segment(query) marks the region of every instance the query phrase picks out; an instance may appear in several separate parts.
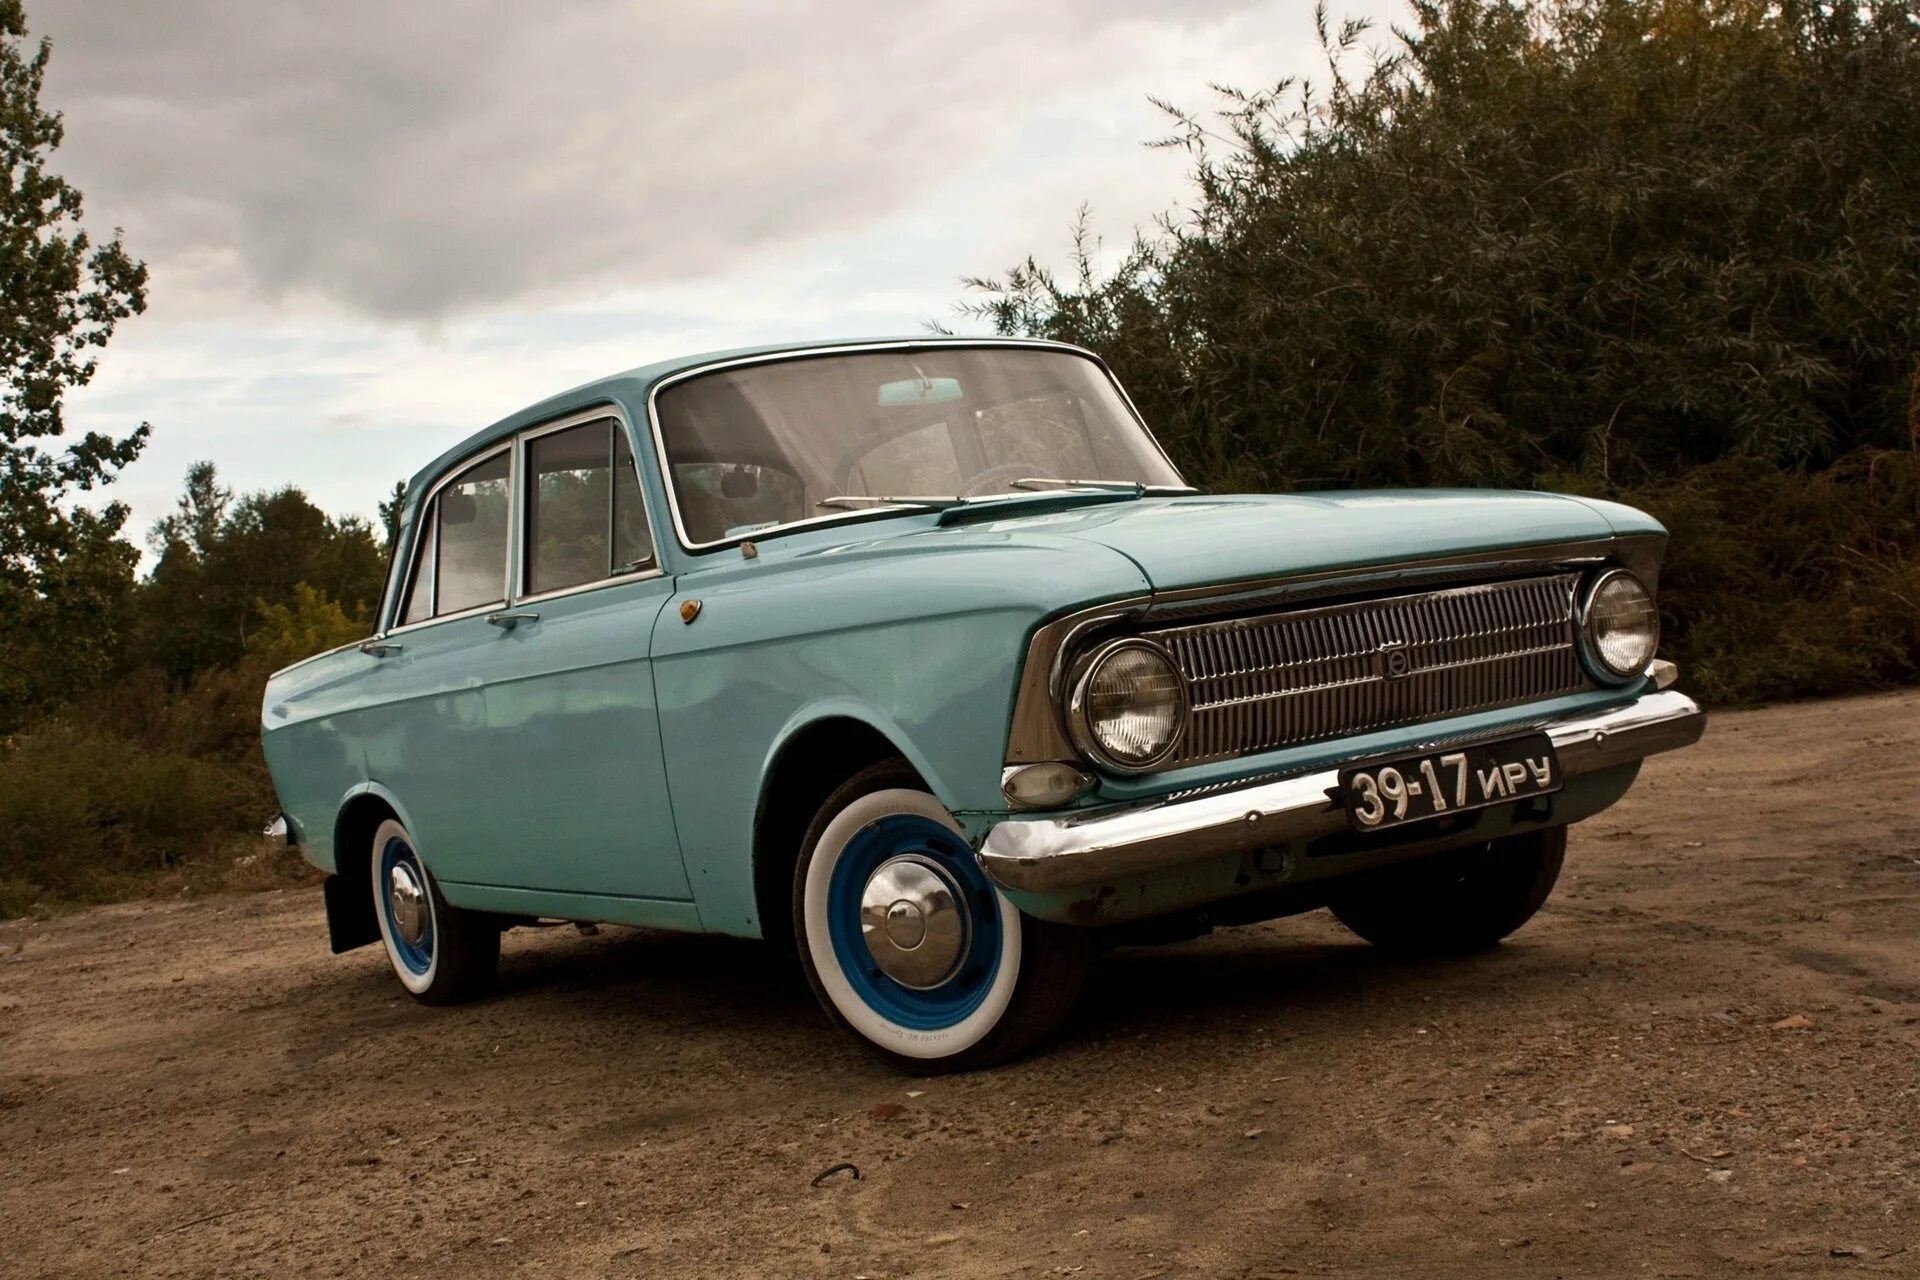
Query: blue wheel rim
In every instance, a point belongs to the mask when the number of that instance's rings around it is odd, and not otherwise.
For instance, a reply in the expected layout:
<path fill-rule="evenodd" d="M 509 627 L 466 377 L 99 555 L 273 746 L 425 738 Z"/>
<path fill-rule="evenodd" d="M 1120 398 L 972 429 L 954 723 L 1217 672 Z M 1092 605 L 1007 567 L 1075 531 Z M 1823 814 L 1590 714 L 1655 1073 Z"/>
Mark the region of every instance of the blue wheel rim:
<path fill-rule="evenodd" d="M 381 850 L 379 908 L 384 916 L 393 953 L 401 965 L 416 976 L 423 976 L 431 969 L 437 921 L 432 911 L 430 897 L 425 905 L 427 909 L 427 927 L 418 943 L 409 942 L 403 935 L 400 923 L 394 915 L 389 888 L 392 869 L 406 863 L 425 891 L 427 883 L 425 870 L 411 846 L 401 837 L 393 837 L 388 840 Z"/>
<path fill-rule="evenodd" d="M 998 974 L 1003 937 L 998 900 L 967 844 L 946 826 L 914 813 L 884 817 L 860 830 L 842 849 L 828 885 L 828 932 L 836 962 L 853 992 L 876 1013 L 900 1026 L 919 1031 L 935 1031 L 957 1025 L 982 1005 Z M 935 989 L 917 990 L 903 985 L 879 971 L 861 930 L 861 897 L 869 879 L 882 862 L 907 853 L 923 854 L 938 863 L 964 894 L 972 924 L 968 944 L 952 978 Z"/>

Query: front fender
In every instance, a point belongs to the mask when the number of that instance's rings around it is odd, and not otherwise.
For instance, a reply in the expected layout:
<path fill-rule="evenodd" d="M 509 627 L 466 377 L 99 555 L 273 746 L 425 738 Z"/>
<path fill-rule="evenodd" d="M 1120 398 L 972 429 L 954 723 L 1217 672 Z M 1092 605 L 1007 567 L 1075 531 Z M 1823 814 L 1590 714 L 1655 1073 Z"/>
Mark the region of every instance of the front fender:
<path fill-rule="evenodd" d="M 753 870 L 754 816 L 770 762 L 803 726 L 833 715 L 866 724 L 895 745 L 950 810 L 1001 808 L 999 782 L 1018 674 L 1032 630 L 1045 618 L 1088 601 L 1138 594 L 1142 582 L 1131 562 L 1106 549 L 1063 541 L 940 534 L 781 560 L 769 546 L 758 560 L 733 560 L 677 581 L 678 594 L 654 625 L 653 662 L 670 794 L 685 867 L 702 920 L 718 931 L 758 936 Z"/>

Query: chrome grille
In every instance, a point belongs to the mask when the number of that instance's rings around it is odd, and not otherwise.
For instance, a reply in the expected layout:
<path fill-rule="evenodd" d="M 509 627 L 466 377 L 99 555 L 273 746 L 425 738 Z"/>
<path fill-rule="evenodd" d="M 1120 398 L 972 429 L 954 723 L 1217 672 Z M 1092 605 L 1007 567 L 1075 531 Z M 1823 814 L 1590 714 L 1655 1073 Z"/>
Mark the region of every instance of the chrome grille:
<path fill-rule="evenodd" d="M 1193 712 L 1182 741 L 1165 767 L 1175 767 L 1541 699 L 1590 687 L 1576 652 L 1573 615 L 1577 574 L 1558 574 L 1371 600 L 1359 603 L 1167 629 L 1150 634 L 1168 649 L 1186 679 Z"/>

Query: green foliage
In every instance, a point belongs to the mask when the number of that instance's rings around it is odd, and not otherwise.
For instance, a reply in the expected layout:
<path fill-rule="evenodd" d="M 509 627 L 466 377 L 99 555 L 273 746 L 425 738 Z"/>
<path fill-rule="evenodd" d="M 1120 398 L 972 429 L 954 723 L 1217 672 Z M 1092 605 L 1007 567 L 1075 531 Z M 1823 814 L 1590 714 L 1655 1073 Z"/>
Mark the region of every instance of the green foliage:
<path fill-rule="evenodd" d="M 326 518 L 295 489 L 235 496 L 221 487 L 211 463 L 192 468 L 177 513 L 157 523 L 152 540 L 162 556 L 151 578 L 135 587 L 132 548 L 103 529 L 96 535 L 94 555 L 56 565 L 65 619 L 79 616 L 87 600 L 99 618 L 132 618 L 133 643 L 110 627 L 64 635 L 71 672 L 47 681 L 22 704 L 58 707 L 0 744 L 0 916 L 175 886 L 224 888 L 285 883 L 302 875 L 297 859 L 265 847 L 257 831 L 275 804 L 259 744 L 261 694 L 269 671 L 367 635 L 385 567 L 365 522 Z"/>
<path fill-rule="evenodd" d="M 220 486 L 213 463 L 201 462 L 191 468 L 175 514 L 156 523 L 150 539 L 160 558 L 138 599 L 138 653 L 177 681 L 189 680 L 196 672 L 237 663 L 249 652 L 253 634 L 262 621 L 261 604 L 300 607 L 296 589 L 303 583 L 328 600 L 340 602 L 348 617 L 360 622 L 362 637 L 383 588 L 387 562 L 370 525 L 355 517 L 335 519 L 318 510 L 296 487 L 236 497 Z"/>
<path fill-rule="evenodd" d="M 128 513 L 117 503 L 95 513 L 72 505 L 72 496 L 105 483 L 139 453 L 148 432 L 144 424 L 119 440 L 95 432 L 65 441 L 64 393 L 91 381 L 98 353 L 121 320 L 145 309 L 146 268 L 126 254 L 117 238 L 96 246 L 81 225 L 81 193 L 45 166 L 63 136 L 59 116 L 42 109 L 39 98 L 49 55 L 47 42 L 28 47 L 21 0 L 0 0 L 0 208 L 0 500 L 0 676 L 0 725 L 16 722 L 30 706 L 74 692 L 80 676 L 115 640 L 119 619 L 113 608 L 132 585 L 133 561 L 115 538 Z"/>
<path fill-rule="evenodd" d="M 120 536 L 128 512 L 120 503 L 90 511 L 74 498 L 107 483 L 140 452 L 149 431 L 144 424 L 118 440 L 96 433 L 68 439 L 62 404 L 66 391 L 87 384 L 118 322 L 145 309 L 146 270 L 114 239 L 96 246 L 81 226 L 81 194 L 45 166 L 61 139 L 61 120 L 38 103 L 50 48 L 27 45 L 21 0 L 0 2 L 0 375 L 0 732 L 12 732 L 0 742 L 0 917 L 52 904 L 114 896 L 134 885 L 263 883 L 286 877 L 287 859 L 261 847 L 256 825 L 271 810 L 272 794 L 258 750 L 258 707 L 267 664 L 331 645 L 365 621 L 385 575 L 382 554 L 364 521 L 329 519 L 294 489 L 234 498 L 207 463 L 193 468 L 179 510 L 154 531 L 160 564 L 148 583 L 136 583 L 138 552 Z"/>
<path fill-rule="evenodd" d="M 223 887 L 298 874 L 258 839 L 260 825 L 273 808 L 272 788 L 258 753 L 260 687 L 265 674 L 258 668 L 210 672 L 185 689 L 173 688 L 154 671 L 139 672 L 109 685 L 0 743 L 0 918 L 64 904 L 104 900 L 165 887 Z"/>
<path fill-rule="evenodd" d="M 363 605 L 351 617 L 339 604 L 305 582 L 296 584 L 290 604 L 272 604 L 263 600 L 255 603 L 262 625 L 247 639 L 247 653 L 272 670 L 365 638 L 371 631 L 370 614 Z"/>
<path fill-rule="evenodd" d="M 383 536 L 383 549 L 390 552 L 398 536 L 400 523 L 404 510 L 407 491 L 406 481 L 397 481 L 388 497 L 379 504 L 378 510 L 379 522 Z"/>
<path fill-rule="evenodd" d="M 1076 275 L 1063 282 L 1030 258 L 1000 279 L 969 281 L 987 296 L 968 310 L 1001 330 L 1083 341 L 1108 356 L 1191 480 L 1211 487 L 1252 489 L 1459 484 L 1571 488 L 1640 503 L 1674 527 L 1674 564 L 1665 584 L 1673 651 L 1702 690 L 1729 700 L 1839 691 L 1917 675 L 1913 461 L 1912 372 L 1920 335 L 1920 24 L 1912 0 L 1537 0 L 1425 0 L 1358 76 L 1363 27 L 1320 22 L 1329 75 L 1322 88 L 1286 81 L 1258 93 L 1224 89 L 1224 109 L 1208 118 L 1167 107 L 1194 166 L 1194 202 L 1100 275 L 1083 216 L 1075 238 Z"/>

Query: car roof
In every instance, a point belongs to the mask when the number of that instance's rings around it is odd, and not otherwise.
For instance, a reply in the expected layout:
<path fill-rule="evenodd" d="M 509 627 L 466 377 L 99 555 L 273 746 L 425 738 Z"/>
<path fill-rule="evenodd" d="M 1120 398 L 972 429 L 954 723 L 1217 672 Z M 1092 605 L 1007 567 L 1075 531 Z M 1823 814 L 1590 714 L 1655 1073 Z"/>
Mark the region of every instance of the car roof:
<path fill-rule="evenodd" d="M 664 380 L 706 366 L 766 356 L 798 355 L 844 348 L 937 346 L 1011 346 L 1038 347 L 1093 355 L 1082 348 L 1066 343 L 1030 338 L 922 335 L 907 337 L 851 338 L 763 344 L 680 356 L 637 367 L 596 379 L 536 402 L 470 435 L 415 473 L 408 485 L 407 503 L 410 507 L 424 489 L 459 461 L 526 428 L 601 403 L 644 406 L 654 387 Z"/>

